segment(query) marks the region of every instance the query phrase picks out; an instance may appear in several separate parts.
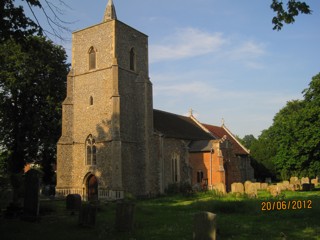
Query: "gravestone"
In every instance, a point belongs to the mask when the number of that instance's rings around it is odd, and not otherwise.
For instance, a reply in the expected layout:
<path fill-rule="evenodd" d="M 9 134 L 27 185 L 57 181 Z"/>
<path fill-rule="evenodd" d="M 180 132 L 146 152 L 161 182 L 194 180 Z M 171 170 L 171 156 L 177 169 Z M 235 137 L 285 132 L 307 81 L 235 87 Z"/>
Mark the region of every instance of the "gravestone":
<path fill-rule="evenodd" d="M 231 186 L 231 192 L 234 193 L 238 193 L 243 194 L 244 192 L 244 187 L 242 183 L 232 183 Z"/>
<path fill-rule="evenodd" d="M 117 231 L 122 232 L 132 231 L 133 230 L 134 216 L 134 212 L 135 204 L 130 202 L 118 202 L 116 206 L 116 212 L 115 227 Z"/>
<path fill-rule="evenodd" d="M 290 180 L 290 184 L 293 184 L 294 185 L 294 189 L 296 190 L 300 190 L 301 186 L 301 182 L 298 177 L 291 177 Z"/>
<path fill-rule="evenodd" d="M 302 177 L 301 180 L 301 184 L 309 184 L 310 183 L 310 179 L 307 177 Z"/>
<path fill-rule="evenodd" d="M 318 185 L 318 178 L 314 178 L 316 179 L 312 179 L 311 182 L 313 184 L 316 186 Z"/>
<path fill-rule="evenodd" d="M 247 190 L 245 190 L 249 188 L 247 187 L 253 183 L 250 181 L 245 181 L 244 186 L 245 193 Z"/>
<path fill-rule="evenodd" d="M 269 185 L 267 189 L 273 197 L 276 197 L 280 195 L 281 193 L 281 188 L 280 190 L 279 186 L 275 185 Z"/>
<path fill-rule="evenodd" d="M 40 184 L 39 173 L 37 170 L 31 169 L 25 174 L 25 193 L 24 200 L 23 215 L 22 219 L 28 221 L 37 221 L 39 216 L 39 208 L 40 200 L 39 202 Z"/>
<path fill-rule="evenodd" d="M 89 204 L 83 204 L 80 209 L 79 216 L 79 220 L 78 222 L 79 226 L 86 227 L 94 227 L 96 222 L 96 215 L 97 209 L 95 205 Z"/>
<path fill-rule="evenodd" d="M 281 183 L 285 186 L 287 186 L 291 183 L 288 181 L 284 181 Z"/>
<path fill-rule="evenodd" d="M 194 240 L 216 240 L 216 227 L 217 229 L 216 223 L 216 219 L 217 215 L 210 212 L 200 212 L 196 214 L 195 213 L 194 220 L 193 239 Z"/>
<path fill-rule="evenodd" d="M 226 194 L 226 187 L 224 183 L 218 183 L 213 185 L 213 190 L 217 192 L 219 194 Z"/>
<path fill-rule="evenodd" d="M 267 189 L 269 184 L 267 183 L 261 183 L 261 189 L 266 190 Z"/>
<path fill-rule="evenodd" d="M 82 202 L 81 201 L 81 196 L 78 194 L 69 194 L 66 198 L 66 209 L 69 210 L 75 211 L 76 210 L 80 210 Z"/>
<path fill-rule="evenodd" d="M 257 195 L 257 190 L 260 189 L 261 189 L 261 187 L 260 183 L 254 183 L 248 182 L 247 184 L 246 182 L 245 188 L 245 192 L 248 196 L 252 197 L 256 197 Z"/>

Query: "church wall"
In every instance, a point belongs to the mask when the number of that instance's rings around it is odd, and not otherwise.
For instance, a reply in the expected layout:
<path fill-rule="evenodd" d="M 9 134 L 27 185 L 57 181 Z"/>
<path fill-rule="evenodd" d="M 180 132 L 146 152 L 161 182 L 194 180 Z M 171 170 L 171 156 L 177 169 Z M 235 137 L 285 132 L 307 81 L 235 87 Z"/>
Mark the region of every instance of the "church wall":
<path fill-rule="evenodd" d="M 76 75 L 87 73 L 89 69 L 89 50 L 92 46 L 96 50 L 97 64 L 97 69 L 102 69 L 110 67 L 112 65 L 114 54 L 113 35 L 113 27 L 114 21 L 108 21 L 103 23 L 102 23 L 73 33 L 72 40 L 73 41 L 72 48 L 72 66 L 74 69 Z"/>
<path fill-rule="evenodd" d="M 191 177 L 189 169 L 189 154 L 187 150 L 187 145 L 185 141 L 178 139 L 168 138 L 164 138 L 163 141 L 163 147 L 162 151 L 163 159 L 163 184 L 166 189 L 169 184 L 176 183 L 173 179 L 172 159 L 177 158 L 178 160 L 178 175 L 179 175 L 177 183 L 187 182 L 191 183 Z"/>
<path fill-rule="evenodd" d="M 218 183 L 225 183 L 225 172 L 224 172 L 222 160 L 220 156 L 219 149 L 215 148 L 212 153 L 208 152 L 190 153 L 190 165 L 192 168 L 192 185 L 199 184 L 197 180 L 197 176 L 199 170 L 203 172 L 203 179 L 207 179 L 208 184 L 208 188 L 209 187 Z M 210 171 L 210 167 L 211 165 L 211 169 Z"/>
<path fill-rule="evenodd" d="M 151 84 L 148 77 L 148 59 L 147 36 L 121 22 L 116 21 L 116 56 L 118 61 L 119 71 L 119 82 L 120 108 L 120 125 L 121 147 L 122 170 L 123 188 L 136 195 L 147 195 L 151 190 L 149 186 L 149 182 L 152 177 L 150 173 L 150 156 L 149 156 L 152 128 L 153 117 Z M 130 58 L 130 51 L 134 49 L 134 59 Z M 132 69 L 132 63 L 134 66 Z"/>

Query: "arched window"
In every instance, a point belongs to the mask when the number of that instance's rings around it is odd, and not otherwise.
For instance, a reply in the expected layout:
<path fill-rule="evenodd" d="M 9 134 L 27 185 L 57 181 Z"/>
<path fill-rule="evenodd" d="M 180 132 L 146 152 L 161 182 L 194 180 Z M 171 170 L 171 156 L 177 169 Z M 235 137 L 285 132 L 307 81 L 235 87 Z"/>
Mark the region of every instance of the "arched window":
<path fill-rule="evenodd" d="M 94 47 L 91 47 L 88 52 L 89 56 L 89 70 L 95 69 L 96 67 L 96 49 L 95 51 Z"/>
<path fill-rule="evenodd" d="M 91 105 L 93 105 L 93 98 L 94 97 L 90 96 L 89 103 Z"/>
<path fill-rule="evenodd" d="M 135 57 L 135 52 L 134 48 L 131 48 L 130 53 L 130 70 L 135 71 L 135 59 L 136 55 Z"/>
<path fill-rule="evenodd" d="M 86 142 L 86 165 L 96 165 L 96 152 L 97 152 L 95 140 L 92 136 L 91 134 L 87 137 Z"/>

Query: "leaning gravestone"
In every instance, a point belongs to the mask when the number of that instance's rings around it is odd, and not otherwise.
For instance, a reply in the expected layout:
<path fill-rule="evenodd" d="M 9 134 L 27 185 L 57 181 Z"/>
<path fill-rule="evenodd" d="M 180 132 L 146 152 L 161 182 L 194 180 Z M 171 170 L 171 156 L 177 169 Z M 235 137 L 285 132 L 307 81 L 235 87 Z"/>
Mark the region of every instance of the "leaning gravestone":
<path fill-rule="evenodd" d="M 115 226 L 116 230 L 120 232 L 124 232 L 133 230 L 134 216 L 134 212 L 135 204 L 130 202 L 118 202 L 116 206 L 116 213 Z"/>
<path fill-rule="evenodd" d="M 217 229 L 216 223 L 216 219 L 217 215 L 210 212 L 201 212 L 194 215 L 194 222 L 193 239 L 196 240 L 216 240 L 216 227 Z"/>
<path fill-rule="evenodd" d="M 28 221 L 37 221 L 39 216 L 39 205 L 40 203 L 39 198 L 40 186 L 39 173 L 37 170 L 31 169 L 25 175 L 25 193 L 24 200 L 23 215 L 22 219 Z"/>
<path fill-rule="evenodd" d="M 79 226 L 86 227 L 94 227 L 96 222 L 96 215 L 97 209 L 95 205 L 89 204 L 83 204 L 80 209 L 79 216 Z"/>

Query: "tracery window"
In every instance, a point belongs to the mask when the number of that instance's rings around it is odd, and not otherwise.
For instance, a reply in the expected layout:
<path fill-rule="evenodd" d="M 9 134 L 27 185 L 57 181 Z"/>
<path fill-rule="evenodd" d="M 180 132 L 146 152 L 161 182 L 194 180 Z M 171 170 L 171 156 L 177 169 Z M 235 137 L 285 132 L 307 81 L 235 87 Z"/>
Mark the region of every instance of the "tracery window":
<path fill-rule="evenodd" d="M 179 182 L 180 181 L 179 160 L 179 156 L 177 154 L 173 154 L 171 161 L 172 180 L 173 183 Z"/>
<path fill-rule="evenodd" d="M 97 152 L 95 139 L 93 138 L 91 134 L 87 137 L 86 142 L 86 165 L 96 165 L 96 154 Z"/>

